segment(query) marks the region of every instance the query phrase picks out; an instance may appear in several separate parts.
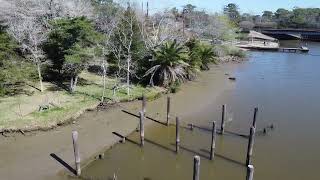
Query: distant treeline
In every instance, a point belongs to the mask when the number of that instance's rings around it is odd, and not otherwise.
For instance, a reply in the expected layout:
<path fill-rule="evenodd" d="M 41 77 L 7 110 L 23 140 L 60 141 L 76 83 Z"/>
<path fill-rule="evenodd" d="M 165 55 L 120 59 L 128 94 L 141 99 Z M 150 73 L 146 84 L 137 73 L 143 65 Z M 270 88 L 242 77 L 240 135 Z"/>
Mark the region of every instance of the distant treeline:
<path fill-rule="evenodd" d="M 274 12 L 267 10 L 262 13 L 262 15 L 255 15 L 247 13 L 240 14 L 238 6 L 235 4 L 229 4 L 225 7 L 224 12 L 229 15 L 229 17 L 239 24 L 241 27 L 250 29 L 254 27 L 261 28 L 295 28 L 312 29 L 316 29 L 320 28 L 320 8 L 301 8 L 297 7 L 291 10 L 283 9 L 285 8 L 280 8 Z"/>

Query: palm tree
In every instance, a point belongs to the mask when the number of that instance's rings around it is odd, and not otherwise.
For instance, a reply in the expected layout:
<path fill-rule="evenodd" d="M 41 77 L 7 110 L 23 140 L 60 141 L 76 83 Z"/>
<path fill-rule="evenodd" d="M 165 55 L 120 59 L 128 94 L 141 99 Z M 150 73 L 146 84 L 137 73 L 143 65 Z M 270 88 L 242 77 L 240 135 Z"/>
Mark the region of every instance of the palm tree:
<path fill-rule="evenodd" d="M 212 47 L 213 46 L 211 46 L 207 44 L 201 44 L 197 49 L 199 57 L 200 58 L 202 63 L 201 64 L 201 69 L 204 70 L 208 70 L 210 69 L 209 66 L 210 63 L 215 63 L 216 65 L 216 63 L 215 59 L 216 55 Z"/>
<path fill-rule="evenodd" d="M 188 80 L 192 81 L 193 80 L 195 79 L 197 75 L 201 70 L 202 63 L 200 58 L 198 54 L 196 53 L 198 52 L 190 52 L 189 57 L 190 57 L 187 61 L 187 62 L 189 65 L 190 66 L 186 67 L 187 76 Z"/>
<path fill-rule="evenodd" d="M 190 65 L 186 68 L 187 74 L 187 76 L 189 80 L 193 80 L 196 76 L 199 71 L 204 70 L 209 70 L 209 64 L 213 62 L 215 63 L 214 59 L 215 55 L 215 53 L 211 45 L 204 43 L 199 40 L 195 39 L 191 39 L 185 44 L 187 48 L 188 46 L 189 52 L 189 57 L 190 57 L 187 62 Z"/>
<path fill-rule="evenodd" d="M 180 82 L 186 80 L 186 73 L 185 68 L 189 66 L 185 61 L 188 59 L 188 51 L 182 46 L 175 41 L 169 41 L 152 51 L 153 58 L 150 62 L 152 63 L 152 67 L 145 73 L 144 77 L 150 76 L 150 85 L 154 86 L 154 82 L 157 85 L 166 87 L 176 82 Z"/>
<path fill-rule="evenodd" d="M 195 79 L 198 72 L 200 72 L 202 64 L 199 54 L 197 50 L 198 45 L 199 47 L 200 41 L 198 40 L 193 38 L 191 39 L 185 43 L 185 46 L 188 47 L 189 53 L 189 58 L 187 61 L 187 63 L 190 65 L 186 68 L 187 74 L 187 76 L 189 80 L 191 80 Z"/>

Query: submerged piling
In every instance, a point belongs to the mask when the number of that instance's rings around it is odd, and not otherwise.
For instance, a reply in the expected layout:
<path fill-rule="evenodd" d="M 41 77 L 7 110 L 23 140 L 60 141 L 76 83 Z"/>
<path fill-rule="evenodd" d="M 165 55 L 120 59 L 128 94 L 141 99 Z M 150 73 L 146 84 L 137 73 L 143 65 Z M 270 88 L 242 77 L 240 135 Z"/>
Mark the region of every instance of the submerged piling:
<path fill-rule="evenodd" d="M 78 132 L 76 131 L 72 131 L 73 146 L 74 150 L 75 163 L 76 171 L 76 175 L 79 176 L 81 175 L 81 172 L 80 161 L 81 163 L 80 156 L 78 142 Z"/>
<path fill-rule="evenodd" d="M 254 138 L 255 134 L 255 129 L 256 128 L 252 127 L 250 129 L 250 134 L 248 144 L 247 153 L 246 162 L 246 166 L 250 165 L 251 164 L 251 160 L 253 153 Z"/>
<path fill-rule="evenodd" d="M 212 134 L 211 143 L 210 156 L 210 160 L 213 160 L 214 159 L 215 147 L 216 133 L 216 129 L 215 120 L 212 124 Z"/>
<path fill-rule="evenodd" d="M 176 153 L 180 152 L 179 151 L 180 139 L 179 129 L 180 121 L 179 117 L 176 117 Z"/>
<path fill-rule="evenodd" d="M 225 123 L 226 113 L 226 105 L 222 105 L 222 110 L 221 125 L 221 134 L 224 134 Z"/>
<path fill-rule="evenodd" d="M 247 167 L 247 171 L 246 180 L 253 180 L 254 168 L 254 166 L 252 165 L 248 165 Z"/>
<path fill-rule="evenodd" d="M 252 127 L 256 128 L 256 120 L 258 112 L 258 110 L 257 106 L 254 110 L 253 122 Z"/>
<path fill-rule="evenodd" d="M 167 120 L 166 125 L 169 126 L 170 114 L 170 108 L 171 98 L 169 95 L 167 98 L 167 118 L 166 116 Z"/>
<path fill-rule="evenodd" d="M 141 111 L 139 112 L 140 116 L 140 145 L 143 146 L 144 146 L 144 115 L 143 111 Z"/>
<path fill-rule="evenodd" d="M 198 156 L 194 156 L 194 160 L 193 175 L 193 180 L 199 180 L 200 178 L 200 157 Z"/>

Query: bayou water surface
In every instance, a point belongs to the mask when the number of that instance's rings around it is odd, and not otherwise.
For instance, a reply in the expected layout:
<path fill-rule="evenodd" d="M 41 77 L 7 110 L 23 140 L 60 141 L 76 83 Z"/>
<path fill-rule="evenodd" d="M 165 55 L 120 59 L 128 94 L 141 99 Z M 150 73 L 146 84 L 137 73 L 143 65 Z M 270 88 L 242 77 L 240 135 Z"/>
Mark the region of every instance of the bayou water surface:
<path fill-rule="evenodd" d="M 304 178 L 311 180 L 320 180 L 319 170 L 320 158 L 320 110 L 320 82 L 320 43 L 308 43 L 310 50 L 309 54 L 268 52 L 251 52 L 249 61 L 238 65 L 233 74 L 237 79 L 234 87 L 220 95 L 215 102 L 203 104 L 197 102 L 192 105 L 202 107 L 191 112 L 186 104 L 186 112 L 180 115 L 183 120 L 183 126 L 191 122 L 199 126 L 211 128 L 211 122 L 216 120 L 219 127 L 221 117 L 220 104 L 227 104 L 229 114 L 226 129 L 237 134 L 248 134 L 254 107 L 259 107 L 257 131 L 261 131 L 264 127 L 274 124 L 276 128 L 265 135 L 257 134 L 254 150 L 253 164 L 255 168 L 255 180 L 281 179 L 300 180 Z M 247 139 L 239 136 L 228 134 L 217 137 L 216 150 L 216 156 L 214 161 L 208 161 L 211 133 L 197 129 L 193 131 L 182 128 L 181 137 L 181 149 L 178 155 L 174 152 L 175 148 L 175 130 L 173 126 L 168 128 L 157 123 L 147 128 L 145 133 L 146 141 L 145 147 L 141 148 L 136 144 L 128 141 L 124 144 L 117 145 L 106 152 L 104 160 L 96 160 L 83 170 L 83 176 L 104 179 L 117 175 L 118 180 L 181 180 L 192 179 L 193 156 L 197 154 L 201 156 L 201 169 L 200 180 L 214 179 L 221 180 L 238 180 L 245 179 L 246 169 L 244 165 L 247 145 Z M 185 101 L 197 97 L 201 98 L 210 97 L 210 90 L 203 93 L 184 94 Z M 139 143 L 138 133 L 134 133 L 128 138 L 134 142 Z M 163 112 L 163 105 L 159 105 L 159 111 Z M 203 84 L 203 89 L 210 85 Z M 181 103 L 183 109 L 183 99 L 180 98 Z M 157 114 L 147 114 L 151 116 L 157 116 Z"/>

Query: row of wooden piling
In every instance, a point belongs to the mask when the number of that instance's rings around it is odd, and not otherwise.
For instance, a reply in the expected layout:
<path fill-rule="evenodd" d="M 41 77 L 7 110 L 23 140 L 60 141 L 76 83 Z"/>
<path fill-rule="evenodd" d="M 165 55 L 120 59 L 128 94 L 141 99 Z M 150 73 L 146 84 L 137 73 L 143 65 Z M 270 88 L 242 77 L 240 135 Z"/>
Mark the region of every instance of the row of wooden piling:
<path fill-rule="evenodd" d="M 254 168 L 254 167 L 251 160 L 253 153 L 253 149 L 255 133 L 256 125 L 256 119 L 258 111 L 258 108 L 255 108 L 254 111 L 253 123 L 251 128 L 250 129 L 250 133 L 248 143 L 247 153 L 246 162 L 247 169 L 246 180 L 253 180 Z M 210 155 L 210 160 L 214 159 L 215 150 L 216 130 L 216 123 L 215 120 L 212 124 L 212 131 Z M 200 180 L 199 173 L 200 175 L 200 157 L 198 156 L 194 156 L 193 180 Z M 224 132 L 226 113 L 226 105 L 222 105 L 222 114 L 221 125 L 220 130 L 222 135 Z M 191 124 L 191 131 L 193 128 L 193 124 Z"/>
<path fill-rule="evenodd" d="M 193 173 L 193 180 L 200 180 L 200 157 L 198 156 L 194 156 Z M 247 168 L 246 180 L 253 180 L 254 166 L 252 165 L 248 165 Z"/>
<path fill-rule="evenodd" d="M 256 117 L 257 119 L 258 108 L 254 108 L 254 115 L 252 125 L 250 129 L 250 133 L 248 143 L 246 160 L 247 172 L 246 180 L 253 180 L 254 167 L 253 167 L 251 159 L 253 154 L 253 149 L 254 141 L 256 126 Z M 74 152 L 76 172 L 76 176 L 81 176 L 80 158 L 78 142 L 78 132 L 73 130 L 72 135 Z M 144 95 L 142 101 L 142 111 L 139 112 L 140 122 L 139 120 L 140 142 L 140 146 L 143 147 L 145 143 L 144 132 L 144 125 L 146 110 L 146 99 Z M 211 142 L 210 151 L 210 160 L 214 160 L 215 153 L 216 139 L 217 130 L 216 129 L 216 123 L 215 120 L 212 124 Z M 200 174 L 200 156 L 194 156 L 194 167 L 193 180 L 199 180 Z M 176 117 L 176 153 L 179 153 L 180 143 L 180 121 L 179 117 Z M 222 105 L 222 111 L 221 120 L 220 133 L 223 135 L 225 131 L 225 126 L 226 118 L 227 114 L 226 105 Z M 170 107 L 171 99 L 168 95 L 167 100 L 166 125 L 169 126 L 170 118 Z M 193 124 L 190 125 L 191 130 L 193 130 Z M 125 141 L 125 138 L 122 140 Z"/>
<path fill-rule="evenodd" d="M 258 108 L 255 108 L 254 111 L 252 126 L 250 129 L 250 133 L 248 143 L 247 153 L 246 160 L 247 171 L 247 175 L 246 179 L 249 180 L 253 180 L 253 176 L 254 168 L 251 160 L 253 153 L 253 149 L 255 133 Z M 215 152 L 216 136 L 217 131 L 216 130 L 216 123 L 215 120 L 212 124 L 211 142 L 210 151 L 210 160 L 214 159 Z M 221 124 L 220 129 L 220 133 L 223 135 L 225 131 L 225 126 L 227 115 L 227 107 L 226 105 L 222 105 Z M 194 159 L 194 170 L 193 179 L 195 180 L 199 180 L 200 158 L 199 156 L 195 156 Z M 176 153 L 179 153 L 180 139 L 180 135 L 179 131 L 180 127 L 180 121 L 179 117 L 176 117 Z M 167 127 L 169 125 L 170 115 L 171 98 L 168 95 L 167 100 L 167 104 L 166 123 Z M 144 119 L 143 114 L 144 113 L 140 112 L 140 131 L 142 131 L 144 125 L 142 119 Z M 144 132 L 140 132 L 141 145 L 145 144 L 144 143 Z M 145 98 L 143 98 L 142 106 L 142 110 L 145 112 L 146 107 L 144 106 L 146 105 Z M 190 129 L 193 130 L 193 124 L 190 124 Z"/>

